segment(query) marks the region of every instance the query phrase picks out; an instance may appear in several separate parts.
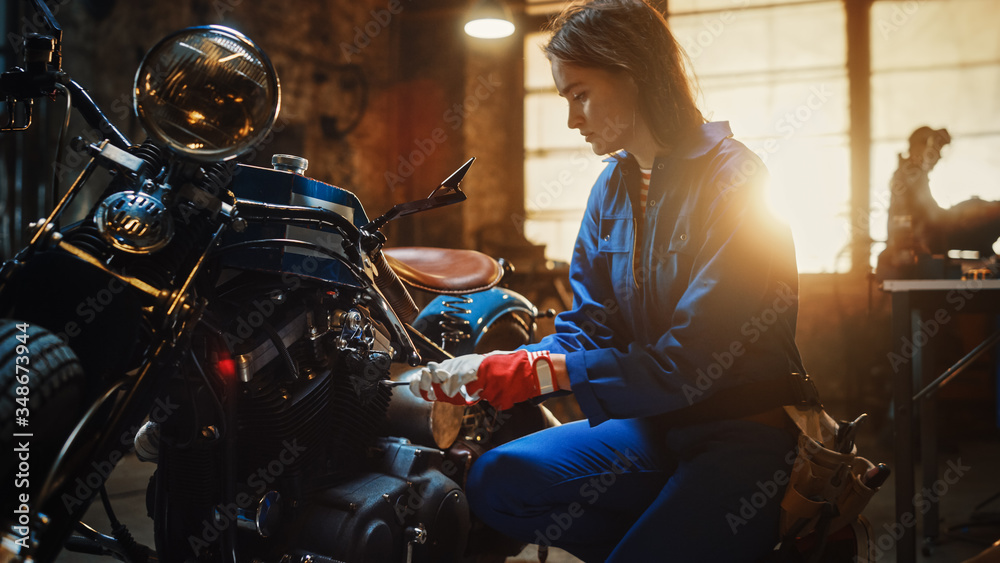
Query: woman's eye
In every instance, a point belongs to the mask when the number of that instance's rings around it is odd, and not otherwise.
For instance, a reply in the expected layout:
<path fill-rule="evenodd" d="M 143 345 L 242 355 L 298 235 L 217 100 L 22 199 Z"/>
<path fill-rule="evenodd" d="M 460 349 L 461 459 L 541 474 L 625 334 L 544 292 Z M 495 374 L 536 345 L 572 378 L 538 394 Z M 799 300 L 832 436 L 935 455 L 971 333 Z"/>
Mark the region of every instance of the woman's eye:
<path fill-rule="evenodd" d="M 586 98 L 586 92 L 581 92 L 573 95 L 573 100 L 576 101 L 584 101 Z"/>

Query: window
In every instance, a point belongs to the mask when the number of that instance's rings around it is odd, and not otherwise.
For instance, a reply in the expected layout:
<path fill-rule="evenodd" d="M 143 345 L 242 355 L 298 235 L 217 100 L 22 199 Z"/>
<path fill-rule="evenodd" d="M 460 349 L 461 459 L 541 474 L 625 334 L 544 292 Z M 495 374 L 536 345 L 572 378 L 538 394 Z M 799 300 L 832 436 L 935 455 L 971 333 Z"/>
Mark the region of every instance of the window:
<path fill-rule="evenodd" d="M 525 41 L 525 215 L 524 234 L 532 242 L 546 245 L 546 257 L 551 260 L 569 262 L 590 189 L 598 176 L 606 165 L 577 132 L 567 127 L 568 111 L 566 101 L 558 95 L 551 76 L 550 65 L 540 48 L 548 38 L 548 33 L 527 34 Z"/>
<path fill-rule="evenodd" d="M 847 135 L 847 90 L 845 56 L 844 9 L 838 0 L 805 4 L 754 6 L 747 0 L 670 0 L 669 23 L 677 39 L 686 50 L 701 88 L 699 107 L 710 120 L 729 120 L 736 137 L 762 156 L 772 175 L 771 204 L 778 215 L 790 223 L 796 235 L 800 271 L 843 271 L 850 265 L 843 252 L 849 242 L 849 169 Z M 537 47 L 547 36 L 535 33 L 526 39 L 526 86 L 525 115 L 526 137 L 526 235 L 534 241 L 549 243 L 548 257 L 568 261 L 588 190 L 604 165 L 567 126 L 565 102 L 554 91 L 548 62 Z"/>
<path fill-rule="evenodd" d="M 905 2 L 879 0 L 872 5 L 871 19 L 873 117 L 872 121 L 871 230 L 873 239 L 885 241 L 890 179 L 897 165 L 897 154 L 906 154 L 909 134 L 922 125 L 948 129 L 952 143 L 944 149 L 941 160 L 930 174 L 932 194 L 941 206 L 948 207 L 974 196 L 990 200 L 1000 199 L 1000 62 L 1000 35 L 995 31 L 1000 18 L 1000 4 L 994 0 L 927 0 Z M 885 246 L 876 245 L 874 256 Z"/>
<path fill-rule="evenodd" d="M 772 210 L 792 227 L 800 272 L 844 272 L 851 266 L 847 251 L 850 240 L 850 178 L 845 18 L 843 3 L 838 0 L 789 4 L 755 0 L 671 0 L 669 18 L 671 29 L 687 53 L 701 91 L 699 105 L 707 119 L 730 122 L 735 137 L 756 152 L 766 164 L 771 176 L 769 200 Z"/>
<path fill-rule="evenodd" d="M 847 58 L 847 14 L 844 0 L 668 0 L 670 27 L 687 53 L 700 89 L 699 106 L 708 119 L 729 121 L 735 135 L 763 158 L 771 174 L 769 201 L 776 214 L 791 225 L 796 244 L 799 268 L 802 273 L 847 272 L 851 266 L 852 217 L 866 224 L 874 241 L 869 258 L 872 266 L 886 235 L 889 180 L 911 132 L 921 125 L 948 129 L 953 140 L 930 177 L 936 201 L 946 207 L 973 196 L 1000 200 L 1000 47 L 996 24 L 1000 19 L 1000 2 L 993 0 L 874 0 L 869 14 L 871 71 L 870 208 L 852 209 L 849 96 Z M 566 106 L 554 91 L 548 65 L 538 46 L 547 35 L 530 33 L 526 39 L 526 84 L 525 117 L 527 237 L 547 245 L 550 259 L 568 260 L 587 194 L 603 164 L 566 125 Z M 550 12 L 562 3 L 542 2 Z"/>

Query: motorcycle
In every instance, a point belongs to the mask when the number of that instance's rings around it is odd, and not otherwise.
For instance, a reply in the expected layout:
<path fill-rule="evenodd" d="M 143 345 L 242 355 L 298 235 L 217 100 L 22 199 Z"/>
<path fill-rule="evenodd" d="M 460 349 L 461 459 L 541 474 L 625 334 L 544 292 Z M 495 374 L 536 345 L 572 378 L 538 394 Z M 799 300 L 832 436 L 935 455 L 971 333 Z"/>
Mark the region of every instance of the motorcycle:
<path fill-rule="evenodd" d="M 146 54 L 136 75 L 133 105 L 148 138 L 136 145 L 111 123 L 85 90 L 62 70 L 59 38 L 33 35 L 24 39 L 25 64 L 0 76 L 8 112 L 7 131 L 29 128 L 33 101 L 61 93 L 102 137 L 98 142 L 77 138 L 68 143 L 87 163 L 47 216 L 32 225 L 29 243 L 0 269 L 0 425 L 5 453 L 0 464 L 0 561 L 52 561 L 64 548 L 134 561 L 459 561 L 514 554 L 523 546 L 490 530 L 470 514 L 463 486 L 469 467 L 485 448 L 556 423 L 542 407 L 524 404 L 500 413 L 483 403 L 467 408 L 424 402 L 403 389 L 409 369 L 458 354 L 512 348 L 532 341 L 539 311 L 524 297 L 499 285 L 505 265 L 476 251 L 387 246 L 381 228 L 395 218 L 464 201 L 460 183 L 475 159 L 470 159 L 423 200 L 400 204 L 370 221 L 355 193 L 305 176 L 307 162 L 298 156 L 274 155 L 273 170 L 235 162 L 269 134 L 280 108 L 280 84 L 272 64 L 256 44 L 236 30 L 218 26 L 186 28 L 163 39 Z M 145 497 L 156 546 L 140 546 L 116 517 L 103 485 L 118 462 L 133 451 L 156 466 Z M 59 221 L 98 167 L 108 171 L 111 181 L 83 220 L 63 226 Z M 106 535 L 81 522 L 89 506 L 100 497 L 114 530 Z M 423 309 L 416 305 L 413 288 L 435 295 Z M 42 1 L 34 5 L 57 27 Z"/>

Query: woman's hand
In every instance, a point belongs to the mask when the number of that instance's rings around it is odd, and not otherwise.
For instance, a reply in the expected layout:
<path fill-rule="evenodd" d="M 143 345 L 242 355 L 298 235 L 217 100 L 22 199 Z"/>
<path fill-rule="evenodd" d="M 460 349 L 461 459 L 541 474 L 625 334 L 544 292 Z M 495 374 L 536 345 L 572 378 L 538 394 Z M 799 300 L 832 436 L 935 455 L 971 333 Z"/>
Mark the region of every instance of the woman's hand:
<path fill-rule="evenodd" d="M 547 351 L 531 352 L 521 351 L 480 355 L 476 354 L 461 356 L 438 363 L 430 362 L 410 384 L 411 393 L 430 401 L 437 400 L 459 405 L 471 405 L 482 399 L 486 400 L 499 410 L 505 410 L 520 402 L 561 389 L 569 389 L 569 381 L 566 372 L 564 355 L 550 356 Z"/>
<path fill-rule="evenodd" d="M 414 377 L 410 382 L 410 390 L 415 395 L 429 401 L 442 401 L 454 404 L 473 404 L 480 399 L 479 394 L 470 395 L 464 385 L 476 381 L 478 370 L 485 356 L 477 354 L 471 354 L 448 359 L 441 362 L 430 362 L 420 370 L 419 377 Z"/>

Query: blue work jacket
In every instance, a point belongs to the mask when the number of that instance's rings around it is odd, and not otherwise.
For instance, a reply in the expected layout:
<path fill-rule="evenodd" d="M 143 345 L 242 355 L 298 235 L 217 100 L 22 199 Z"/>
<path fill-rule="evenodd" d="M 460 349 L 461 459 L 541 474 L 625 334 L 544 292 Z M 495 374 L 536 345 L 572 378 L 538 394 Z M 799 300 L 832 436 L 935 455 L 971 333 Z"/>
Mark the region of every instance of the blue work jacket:
<path fill-rule="evenodd" d="M 803 372 L 794 340 L 798 284 L 791 230 L 771 215 L 763 201 L 767 175 L 763 162 L 746 146 L 734 140 L 727 121 L 703 125 L 668 155 L 654 161 L 647 203 L 642 221 L 635 220 L 641 172 L 633 157 L 622 153 L 611 159 L 591 191 L 570 266 L 570 281 L 574 294 L 573 307 L 555 317 L 556 332 L 526 348 L 564 354 L 574 397 L 593 426 L 608 419 L 654 416 L 692 407 L 725 387 Z"/>

